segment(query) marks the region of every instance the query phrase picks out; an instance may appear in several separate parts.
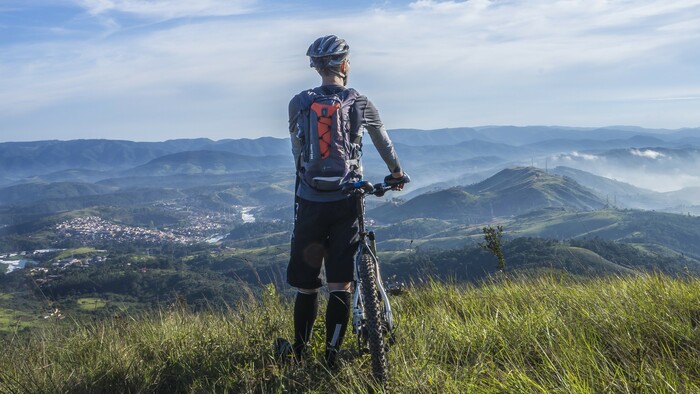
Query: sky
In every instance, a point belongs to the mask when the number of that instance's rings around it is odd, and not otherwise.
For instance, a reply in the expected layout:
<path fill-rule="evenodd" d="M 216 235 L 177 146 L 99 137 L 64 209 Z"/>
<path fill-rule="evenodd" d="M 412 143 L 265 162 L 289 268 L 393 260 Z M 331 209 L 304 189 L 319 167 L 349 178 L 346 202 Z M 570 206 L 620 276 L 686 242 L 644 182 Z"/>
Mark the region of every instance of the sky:
<path fill-rule="evenodd" d="M 223 0 L 0 0 L 0 142 L 97 138 L 154 141 L 182 138 L 228 138 L 287 137 L 287 104 L 294 94 L 319 84 L 318 74 L 309 67 L 305 53 L 310 43 L 319 36 L 334 34 L 346 39 L 351 48 L 349 84 L 373 101 L 388 129 L 406 128 L 431 129 L 493 125 L 552 125 L 582 127 L 625 125 L 671 129 L 700 126 L 700 0 L 586 0 L 354 1 L 350 2 Z"/>

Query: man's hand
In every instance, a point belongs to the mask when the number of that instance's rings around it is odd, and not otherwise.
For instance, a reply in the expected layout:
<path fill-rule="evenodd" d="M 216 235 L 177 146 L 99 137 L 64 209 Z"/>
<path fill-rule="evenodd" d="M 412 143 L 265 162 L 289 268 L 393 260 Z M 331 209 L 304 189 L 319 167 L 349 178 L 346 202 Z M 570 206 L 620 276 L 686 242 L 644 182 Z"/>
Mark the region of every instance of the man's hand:
<path fill-rule="evenodd" d="M 386 184 L 392 188 L 392 190 L 396 190 L 399 191 L 403 189 L 405 183 L 410 182 L 410 178 L 406 173 L 402 172 L 397 172 L 389 175 L 385 177 L 384 182 Z"/>

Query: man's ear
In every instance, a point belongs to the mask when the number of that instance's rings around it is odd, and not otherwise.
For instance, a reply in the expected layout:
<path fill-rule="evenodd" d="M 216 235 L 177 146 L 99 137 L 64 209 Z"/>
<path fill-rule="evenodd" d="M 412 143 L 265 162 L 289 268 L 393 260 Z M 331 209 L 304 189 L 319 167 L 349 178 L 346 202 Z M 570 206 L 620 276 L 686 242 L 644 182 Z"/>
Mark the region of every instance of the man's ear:
<path fill-rule="evenodd" d="M 347 69 L 347 61 L 342 61 L 340 69 L 341 73 L 345 74 Z"/>

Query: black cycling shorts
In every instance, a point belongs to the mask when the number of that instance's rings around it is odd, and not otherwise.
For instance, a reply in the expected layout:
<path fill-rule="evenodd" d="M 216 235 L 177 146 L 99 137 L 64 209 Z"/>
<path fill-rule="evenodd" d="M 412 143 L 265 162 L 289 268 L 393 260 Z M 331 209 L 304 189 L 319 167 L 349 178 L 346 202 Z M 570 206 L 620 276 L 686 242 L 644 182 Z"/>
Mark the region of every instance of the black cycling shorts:
<path fill-rule="evenodd" d="M 296 217 L 291 246 L 290 259 L 287 270 L 287 281 L 291 286 L 304 289 L 315 289 L 322 287 L 321 270 L 323 264 L 325 266 L 326 282 L 330 283 L 339 282 L 349 282 L 353 280 L 354 259 L 359 243 L 359 221 L 356 197 L 351 197 L 343 200 L 328 202 L 316 202 L 297 198 Z"/>

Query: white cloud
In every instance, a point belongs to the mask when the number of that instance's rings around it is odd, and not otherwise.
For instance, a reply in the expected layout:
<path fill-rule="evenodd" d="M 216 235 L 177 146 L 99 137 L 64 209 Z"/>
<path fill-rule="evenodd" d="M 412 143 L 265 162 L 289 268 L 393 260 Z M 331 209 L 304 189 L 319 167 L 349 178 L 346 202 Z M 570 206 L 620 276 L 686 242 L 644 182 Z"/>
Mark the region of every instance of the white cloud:
<path fill-rule="evenodd" d="M 666 157 L 663 153 L 649 149 L 641 150 L 634 148 L 630 150 L 630 153 L 635 156 L 647 158 L 652 159 L 656 159 Z"/>
<path fill-rule="evenodd" d="M 687 171 L 677 171 L 668 170 L 661 172 L 657 172 L 650 176 L 650 172 L 644 168 L 640 168 L 636 170 L 630 170 L 629 168 L 622 167 L 602 170 L 599 175 L 634 185 L 638 187 L 659 192 L 667 192 L 680 190 L 687 187 L 697 187 L 700 183 L 700 177 Z"/>
<path fill-rule="evenodd" d="M 16 120 L 15 130 L 40 119 L 43 109 L 75 103 L 76 119 L 94 102 L 124 98 L 122 112 L 140 104 L 132 113 L 143 113 L 143 101 L 182 103 L 182 112 L 194 120 L 213 116 L 192 103 L 199 101 L 230 110 L 229 120 L 202 132 L 205 136 L 284 135 L 286 102 L 293 93 L 318 81 L 315 74 L 308 68 L 304 54 L 309 43 L 320 35 L 334 33 L 346 38 L 352 47 L 351 83 L 376 102 L 388 127 L 432 128 L 492 124 L 562 124 L 576 126 L 602 126 L 610 124 L 637 124 L 649 126 L 694 126 L 700 123 L 700 115 L 677 106 L 660 111 L 653 105 L 692 105 L 692 100 L 651 101 L 658 97 L 698 97 L 700 81 L 692 54 L 700 35 L 700 22 L 696 24 L 700 0 L 651 0 L 617 1 L 594 0 L 468 1 L 416 1 L 406 8 L 360 10 L 340 16 L 306 12 L 287 16 L 260 2 L 214 0 L 75 0 L 98 20 L 113 21 L 108 35 L 91 34 L 80 41 L 60 40 L 0 47 L 0 122 L 5 115 Z M 119 30 L 123 14 L 158 20 L 178 18 L 177 23 Z M 174 128 L 156 116 L 142 121 L 166 131 Z M 247 18 L 201 18 L 196 17 L 234 15 L 252 12 Z M 102 125 L 84 125 L 75 120 L 74 127 L 97 129 Z M 282 108 L 277 118 L 268 113 L 276 106 Z M 251 112 L 265 119 L 252 119 Z"/>
<path fill-rule="evenodd" d="M 409 4 L 409 8 L 416 10 L 427 10 L 432 12 L 447 13 L 458 11 L 476 12 L 487 9 L 491 4 L 491 0 L 481 0 L 459 1 L 458 2 L 452 1 L 419 0 Z"/>
<path fill-rule="evenodd" d="M 576 160 L 578 161 L 582 160 L 587 161 L 596 161 L 600 159 L 600 157 L 591 154 L 581 153 L 580 153 L 576 151 L 571 152 L 573 153 L 567 154 L 563 154 L 559 156 L 559 159 L 562 159 L 568 161 Z"/>
<path fill-rule="evenodd" d="M 601 0 L 501 2 L 484 0 L 460 2 L 439 2 L 423 0 L 415 3 L 400 25 L 391 22 L 391 13 L 383 21 L 383 29 L 400 29 L 407 42 L 419 44 L 418 49 L 425 50 L 432 47 L 427 42 L 439 45 L 434 52 L 450 58 L 455 54 L 464 54 L 469 61 L 459 65 L 482 66 L 485 61 L 498 69 L 541 69 L 548 70 L 584 64 L 608 65 L 634 59 L 644 60 L 643 56 L 652 50 L 679 41 L 691 41 L 700 34 L 700 23 L 693 28 L 687 24 L 685 33 L 692 36 L 684 37 L 674 33 L 665 34 L 661 28 L 691 18 L 686 13 L 698 10 L 699 1 L 605 1 Z M 395 41 L 399 35 L 388 35 L 386 42 Z"/>
<path fill-rule="evenodd" d="M 690 100 L 692 101 L 696 101 L 700 100 L 700 96 L 680 96 L 676 97 L 669 97 L 657 98 L 653 98 L 650 100 L 657 101 L 686 101 Z"/>
<path fill-rule="evenodd" d="M 564 162 L 596 162 L 602 159 L 598 156 L 574 151 L 568 154 L 560 154 L 553 156 L 548 159 L 555 163 L 563 161 Z"/>
<path fill-rule="evenodd" d="M 589 154 L 581 153 L 575 151 L 571 154 L 572 156 L 577 158 L 581 158 L 588 161 L 594 161 L 599 159 L 599 157 L 598 156 Z"/>
<path fill-rule="evenodd" d="M 100 15 L 112 12 L 126 13 L 148 18 L 165 19 L 184 17 L 219 16 L 237 15 L 251 12 L 255 1 L 251 0 L 130 0 L 77 0 L 79 5 L 83 7 L 92 15 Z"/>

